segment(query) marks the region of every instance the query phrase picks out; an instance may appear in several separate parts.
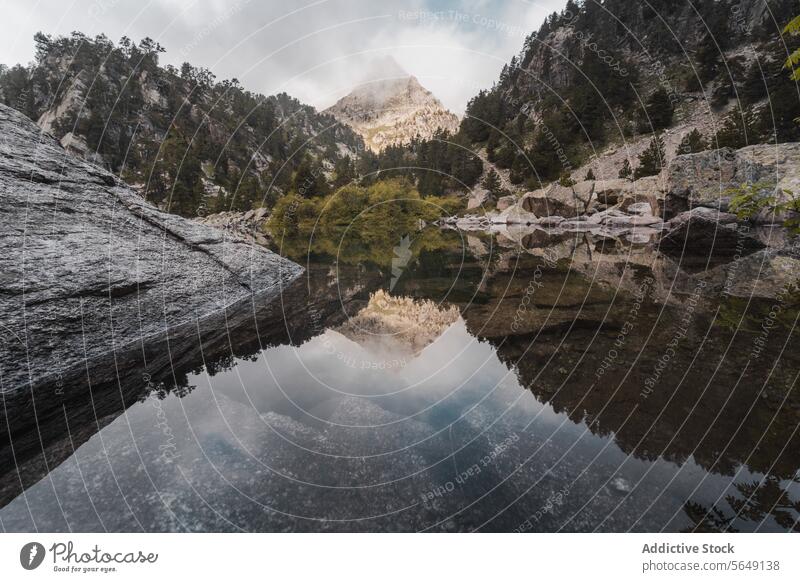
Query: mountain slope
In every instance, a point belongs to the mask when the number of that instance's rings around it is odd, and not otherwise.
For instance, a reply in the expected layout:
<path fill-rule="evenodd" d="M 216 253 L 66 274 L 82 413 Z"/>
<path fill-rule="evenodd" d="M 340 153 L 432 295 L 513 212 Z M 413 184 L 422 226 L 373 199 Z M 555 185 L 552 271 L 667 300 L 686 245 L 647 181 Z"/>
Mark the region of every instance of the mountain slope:
<path fill-rule="evenodd" d="M 800 115 L 800 92 L 782 65 L 789 53 L 798 43 L 798 39 L 780 33 L 798 7 L 791 0 L 728 0 L 693 2 L 686 0 L 653 0 L 645 4 L 619 0 L 567 2 L 562 12 L 552 14 L 538 31 L 528 37 L 521 51 L 503 70 L 496 84 L 470 101 L 460 130 L 472 144 L 485 145 L 489 160 L 510 172 L 511 181 L 528 191 L 560 178 L 584 179 L 591 161 L 613 151 L 614 163 L 593 164 L 594 174 L 601 170 L 604 178 L 616 178 L 626 159 L 635 173 L 639 165 L 638 157 L 648 147 L 654 134 L 663 134 L 667 160 L 681 147 L 682 154 L 709 147 L 743 147 L 749 144 L 800 140 L 800 126 L 793 120 Z M 701 138 L 685 149 L 684 139 L 696 128 Z"/>
<path fill-rule="evenodd" d="M 420 84 L 414 76 L 401 76 L 396 78 L 371 82 L 360 86 L 325 111 L 341 122 L 350 126 L 363 138 L 368 148 L 377 152 L 391 145 L 407 144 L 415 137 L 430 139 L 439 129 L 454 133 L 458 130 L 459 122 L 458 117 L 444 108 L 437 98 Z"/>
<path fill-rule="evenodd" d="M 293 173 L 306 157 L 328 173 L 343 156 L 353 156 L 362 147 L 360 139 L 349 128 L 284 94 L 267 97 L 244 90 L 236 79 L 217 82 L 211 72 L 185 63 L 179 68 L 158 65 L 158 55 L 165 49 L 148 38 L 137 44 L 124 37 L 116 46 L 103 35 L 91 39 L 77 32 L 68 37 L 53 38 L 40 33 L 35 38 L 37 49 L 35 62 L 29 67 L 0 68 L 0 101 L 25 113 L 72 152 L 101 163 L 137 187 L 142 195 L 166 210 L 188 216 L 229 209 L 246 210 L 261 204 L 270 205 L 291 187 Z"/>

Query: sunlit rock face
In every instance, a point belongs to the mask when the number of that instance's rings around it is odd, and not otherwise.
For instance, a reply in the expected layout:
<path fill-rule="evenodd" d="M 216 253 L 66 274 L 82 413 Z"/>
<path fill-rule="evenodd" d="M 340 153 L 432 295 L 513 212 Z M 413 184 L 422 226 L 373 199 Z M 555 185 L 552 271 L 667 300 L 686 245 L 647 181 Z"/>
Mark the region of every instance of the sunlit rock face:
<path fill-rule="evenodd" d="M 430 139 L 439 129 L 455 133 L 460 125 L 458 117 L 446 109 L 434 95 L 422 86 L 414 76 L 409 76 L 392 61 L 380 79 L 362 84 L 325 111 L 331 114 L 339 121 L 349 126 L 364 139 L 366 146 L 373 151 L 377 152 L 391 145 L 405 144 L 415 137 Z"/>
<path fill-rule="evenodd" d="M 417 300 L 407 297 L 393 297 L 383 290 L 378 290 L 371 296 L 367 306 L 344 324 L 334 329 L 374 354 L 396 354 L 406 358 L 415 356 L 441 336 L 445 330 L 459 319 L 459 309 L 454 306 L 446 308 L 433 301 L 427 300 Z"/>

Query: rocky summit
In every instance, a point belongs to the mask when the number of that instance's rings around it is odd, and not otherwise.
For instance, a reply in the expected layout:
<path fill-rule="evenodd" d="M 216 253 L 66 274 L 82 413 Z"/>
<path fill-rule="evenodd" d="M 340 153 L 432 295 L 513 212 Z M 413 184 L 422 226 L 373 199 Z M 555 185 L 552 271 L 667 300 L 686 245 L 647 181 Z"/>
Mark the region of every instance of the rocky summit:
<path fill-rule="evenodd" d="M 0 190 L 2 194 L 0 272 L 0 311 L 3 347 L 0 351 L 0 376 L 4 395 L 47 382 L 57 384 L 59 378 L 103 355 L 203 317 L 247 298 L 270 299 L 302 272 L 301 267 L 269 251 L 225 235 L 222 231 L 159 211 L 107 171 L 72 156 L 21 113 L 0 104 Z"/>
<path fill-rule="evenodd" d="M 455 134 L 459 128 L 459 120 L 457 116 L 446 109 L 432 93 L 423 87 L 415 77 L 398 72 L 398 76 L 365 83 L 355 89 L 324 112 L 331 114 L 339 121 L 349 126 L 362 137 L 367 147 L 376 153 L 391 145 L 406 144 L 418 136 L 423 139 L 430 139 L 438 130 L 445 130 Z"/>

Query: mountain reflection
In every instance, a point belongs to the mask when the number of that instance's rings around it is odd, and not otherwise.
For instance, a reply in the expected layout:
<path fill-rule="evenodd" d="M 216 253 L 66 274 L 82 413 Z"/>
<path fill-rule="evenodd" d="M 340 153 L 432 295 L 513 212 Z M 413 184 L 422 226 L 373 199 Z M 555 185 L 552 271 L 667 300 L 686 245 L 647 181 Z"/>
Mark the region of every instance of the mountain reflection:
<path fill-rule="evenodd" d="M 5 528 L 93 529 L 202 530 L 557 530 L 797 530 L 800 402 L 793 390 L 799 355 L 789 348 L 799 303 L 794 292 L 783 293 L 778 313 L 774 295 L 794 281 L 794 258 L 756 254 L 734 263 L 694 266 L 663 255 L 646 241 L 599 239 L 588 233 L 554 237 L 539 233 L 465 237 L 436 230 L 429 245 L 422 230 L 400 278 L 385 252 L 377 262 L 340 261 L 320 255 L 308 259 L 306 276 L 269 306 L 254 302 L 150 345 L 143 354 L 118 354 L 118 375 L 103 374 L 104 362 L 91 373 L 93 402 L 86 399 L 84 378 L 76 377 L 58 402 L 37 401 L 41 442 L 15 412 L 31 404 L 23 400 L 8 403 L 10 432 L 3 444 L 2 519 Z M 771 279 L 770 286 L 751 276 L 757 260 Z M 758 343 L 766 320 L 771 320 L 769 341 Z M 82 482 L 87 472 L 95 484 L 88 493 Z M 155 426 L 170 426 L 170 444 Z"/>

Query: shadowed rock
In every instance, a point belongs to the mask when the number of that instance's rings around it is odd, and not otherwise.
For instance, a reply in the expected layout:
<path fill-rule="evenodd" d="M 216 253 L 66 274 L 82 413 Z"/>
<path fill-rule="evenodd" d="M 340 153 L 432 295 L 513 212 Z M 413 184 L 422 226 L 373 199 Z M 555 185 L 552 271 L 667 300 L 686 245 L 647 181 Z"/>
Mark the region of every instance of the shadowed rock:
<path fill-rule="evenodd" d="M 757 251 L 765 246 L 752 229 L 746 226 L 726 222 L 724 213 L 691 211 L 680 215 L 671 223 L 671 227 L 660 241 L 660 247 L 662 251 L 672 254 L 732 256 L 745 254 Z"/>

